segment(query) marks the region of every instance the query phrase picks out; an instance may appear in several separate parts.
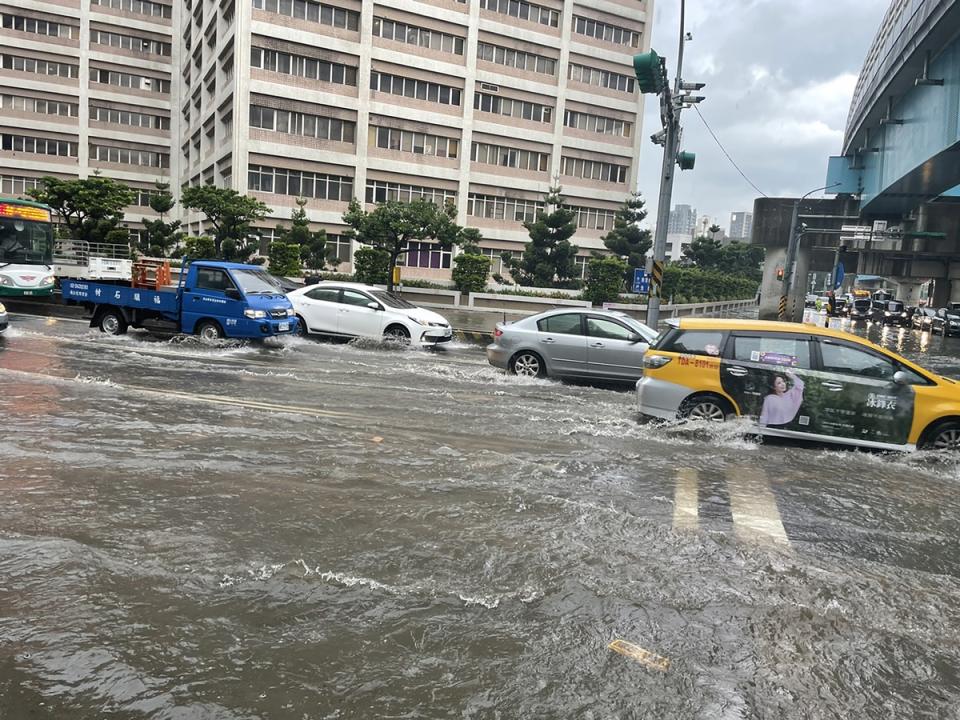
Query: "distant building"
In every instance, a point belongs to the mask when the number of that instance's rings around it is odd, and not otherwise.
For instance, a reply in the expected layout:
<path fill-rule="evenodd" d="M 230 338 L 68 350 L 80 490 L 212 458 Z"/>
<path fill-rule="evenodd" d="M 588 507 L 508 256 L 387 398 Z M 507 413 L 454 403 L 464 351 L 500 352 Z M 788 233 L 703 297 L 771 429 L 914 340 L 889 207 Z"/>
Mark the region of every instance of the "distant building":
<path fill-rule="evenodd" d="M 671 232 L 667 233 L 665 258 L 669 261 L 675 262 L 683 258 L 683 250 L 691 244 L 693 238 L 692 233 L 676 233 Z"/>
<path fill-rule="evenodd" d="M 677 204 L 669 215 L 668 234 L 675 233 L 692 235 L 696 226 L 696 209 L 688 205 Z"/>
<path fill-rule="evenodd" d="M 731 214 L 729 235 L 732 241 L 749 242 L 751 237 L 752 229 L 753 216 L 751 212 L 735 212 Z"/>

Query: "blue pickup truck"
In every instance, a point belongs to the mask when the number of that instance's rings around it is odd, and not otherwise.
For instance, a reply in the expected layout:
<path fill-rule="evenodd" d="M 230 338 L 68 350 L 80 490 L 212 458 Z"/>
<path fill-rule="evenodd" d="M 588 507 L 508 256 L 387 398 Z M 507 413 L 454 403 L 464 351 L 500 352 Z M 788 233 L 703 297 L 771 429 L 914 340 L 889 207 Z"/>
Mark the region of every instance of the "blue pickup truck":
<path fill-rule="evenodd" d="M 171 287 L 137 287 L 136 283 L 116 284 L 83 280 L 61 279 L 62 296 L 65 304 L 85 306 L 92 314 L 90 325 L 110 334 L 124 334 L 129 327 L 144 328 L 161 332 L 195 334 L 207 340 L 223 338 L 263 338 L 295 332 L 297 321 L 292 305 L 277 282 L 259 266 L 224 262 L 195 260 L 181 272 L 179 283 Z"/>

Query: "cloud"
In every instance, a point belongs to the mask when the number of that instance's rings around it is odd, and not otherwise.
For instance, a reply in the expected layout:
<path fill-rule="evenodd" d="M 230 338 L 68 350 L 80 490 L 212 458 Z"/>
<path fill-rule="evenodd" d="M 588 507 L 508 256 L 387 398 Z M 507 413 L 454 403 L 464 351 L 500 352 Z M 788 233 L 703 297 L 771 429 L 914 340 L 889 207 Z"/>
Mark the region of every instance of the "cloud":
<path fill-rule="evenodd" d="M 799 195 L 824 184 L 827 158 L 840 150 L 852 93 L 864 59 L 886 9 L 886 0 L 793 0 L 743 0 L 735 4 L 718 0 L 702 0 L 688 4 L 685 30 L 693 32 L 693 41 L 684 45 L 684 80 L 707 82 L 700 111 L 729 154 L 744 173 L 766 194 Z M 672 203 L 688 203 L 726 227 L 731 211 L 750 210 L 758 194 L 729 162 L 693 109 L 683 112 L 683 149 L 697 153 L 696 169 L 677 174 Z M 651 45 L 667 57 L 668 73 L 674 74 L 679 23 L 677 2 L 657 4 Z M 662 149 L 645 142 L 640 155 L 640 188 L 651 212 L 647 222 L 654 225 Z M 656 99 L 648 95 L 643 128 L 646 137 L 660 129 Z"/>

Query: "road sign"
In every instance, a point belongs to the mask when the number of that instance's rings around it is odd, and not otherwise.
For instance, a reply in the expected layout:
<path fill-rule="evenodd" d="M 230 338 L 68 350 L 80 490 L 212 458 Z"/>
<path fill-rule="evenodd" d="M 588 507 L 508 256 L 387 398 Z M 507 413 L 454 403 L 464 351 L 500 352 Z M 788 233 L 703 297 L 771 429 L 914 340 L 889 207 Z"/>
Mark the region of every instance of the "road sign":
<path fill-rule="evenodd" d="M 650 275 L 643 270 L 638 268 L 637 267 L 634 271 L 632 286 L 632 292 L 636 294 L 648 294 L 650 287 Z"/>
<path fill-rule="evenodd" d="M 843 282 L 845 276 L 845 272 L 843 262 L 837 264 L 834 275 L 834 289 L 839 289 Z"/>

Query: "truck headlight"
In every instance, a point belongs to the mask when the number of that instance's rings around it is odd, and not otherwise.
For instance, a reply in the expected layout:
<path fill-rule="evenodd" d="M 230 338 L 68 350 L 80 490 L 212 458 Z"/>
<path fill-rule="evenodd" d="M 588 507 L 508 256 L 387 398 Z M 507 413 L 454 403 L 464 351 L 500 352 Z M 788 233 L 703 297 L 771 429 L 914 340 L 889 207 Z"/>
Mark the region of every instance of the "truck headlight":
<path fill-rule="evenodd" d="M 289 318 L 290 317 L 294 316 L 295 313 L 293 308 L 292 307 L 286 309 L 286 314 Z"/>
<path fill-rule="evenodd" d="M 251 319 L 261 319 L 266 317 L 266 312 L 263 310 L 255 310 L 250 308 L 244 309 L 244 316 Z"/>

